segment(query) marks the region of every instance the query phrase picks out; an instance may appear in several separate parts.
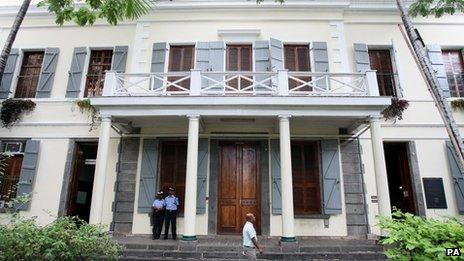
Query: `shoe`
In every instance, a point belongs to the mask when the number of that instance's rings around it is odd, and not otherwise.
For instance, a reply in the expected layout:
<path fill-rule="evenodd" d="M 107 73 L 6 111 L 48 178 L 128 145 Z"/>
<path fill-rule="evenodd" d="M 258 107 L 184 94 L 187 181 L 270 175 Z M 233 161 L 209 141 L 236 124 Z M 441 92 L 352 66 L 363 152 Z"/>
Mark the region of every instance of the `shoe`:
<path fill-rule="evenodd" d="M 167 240 L 168 238 L 169 237 L 164 237 L 163 240 Z"/>
<path fill-rule="evenodd" d="M 177 237 L 174 237 L 171 239 L 176 240 L 177 240 Z"/>

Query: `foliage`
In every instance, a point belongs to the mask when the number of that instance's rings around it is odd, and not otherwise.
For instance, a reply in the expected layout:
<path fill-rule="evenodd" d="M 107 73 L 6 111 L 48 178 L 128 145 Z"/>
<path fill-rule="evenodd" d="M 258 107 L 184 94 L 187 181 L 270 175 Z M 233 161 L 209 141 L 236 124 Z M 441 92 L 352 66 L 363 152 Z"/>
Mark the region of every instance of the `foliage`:
<path fill-rule="evenodd" d="M 451 107 L 456 111 L 461 110 L 459 111 L 464 111 L 464 99 L 455 99 L 457 100 L 452 100 L 451 103 Z"/>
<path fill-rule="evenodd" d="M 91 122 L 90 125 L 90 130 L 88 131 L 91 131 L 96 128 L 99 118 L 99 114 L 97 110 L 94 106 L 91 105 L 90 99 L 85 99 L 81 100 L 77 100 L 75 103 L 76 106 L 80 109 L 81 113 L 87 113 L 89 117 Z"/>
<path fill-rule="evenodd" d="M 393 119 L 395 123 L 398 120 L 402 120 L 403 118 L 403 113 L 409 106 L 409 101 L 402 99 L 396 98 L 392 98 L 392 103 L 386 108 L 382 111 L 382 113 L 383 117 L 388 120 Z"/>
<path fill-rule="evenodd" d="M 116 260 L 121 248 L 101 227 L 87 224 L 86 222 L 73 217 L 63 217 L 57 219 L 49 225 L 43 226 L 37 225 L 36 219 L 31 219 L 19 218 L 8 224 L 0 226 L 0 260 L 87 260 L 95 260 L 105 255 L 110 260 Z"/>
<path fill-rule="evenodd" d="M 63 25 L 65 22 L 74 21 L 78 26 L 93 25 L 98 18 L 106 19 L 109 24 L 114 25 L 125 19 L 135 20 L 148 13 L 153 8 L 155 0 L 43 0 L 37 5 L 40 7 L 47 7 L 50 12 L 56 15 L 55 22 L 59 25 Z"/>
<path fill-rule="evenodd" d="M 426 16 L 433 15 L 437 17 L 441 17 L 445 14 L 450 14 L 452 15 L 457 12 L 464 12 L 464 0 L 416 0 L 410 7 L 410 14 L 413 16 L 421 15 L 422 16 Z"/>
<path fill-rule="evenodd" d="M 420 217 L 407 213 L 403 213 L 396 209 L 392 214 L 392 217 L 379 217 L 379 227 L 388 234 L 379 243 L 392 246 L 386 250 L 387 257 L 393 260 L 451 260 L 451 258 L 445 256 L 445 248 L 460 248 L 461 252 L 464 250 L 464 224 L 456 219 L 447 219 L 442 221 Z"/>
<path fill-rule="evenodd" d="M 20 120 L 23 115 L 32 111 L 35 109 L 36 105 L 33 101 L 29 100 L 21 99 L 10 99 L 3 100 L 2 107 L 0 113 L 0 117 L 3 127 L 8 128 L 12 127 L 16 122 Z"/>

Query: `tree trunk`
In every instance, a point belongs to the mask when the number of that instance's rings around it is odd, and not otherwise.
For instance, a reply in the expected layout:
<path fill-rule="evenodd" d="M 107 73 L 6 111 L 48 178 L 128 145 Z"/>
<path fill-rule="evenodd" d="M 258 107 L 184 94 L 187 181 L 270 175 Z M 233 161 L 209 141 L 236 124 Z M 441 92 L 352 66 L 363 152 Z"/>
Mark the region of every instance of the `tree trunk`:
<path fill-rule="evenodd" d="M 464 176 L 464 145 L 458 128 L 451 111 L 449 103 L 445 99 L 437 77 L 429 58 L 426 54 L 426 48 L 414 26 L 405 6 L 403 0 L 396 0 L 407 35 L 412 46 L 416 57 L 425 78 L 426 77 L 428 89 L 432 96 L 440 114 L 444 122 L 445 126 L 458 159 L 458 164 L 461 172 Z"/>
<path fill-rule="evenodd" d="M 15 40 L 20 27 L 29 7 L 31 0 L 24 0 L 22 4 L 16 17 L 10 32 L 7 39 L 4 47 L 0 56 L 0 83 L 2 79 L 2 77 L 4 72 L 8 57 L 11 51 L 12 46 Z"/>

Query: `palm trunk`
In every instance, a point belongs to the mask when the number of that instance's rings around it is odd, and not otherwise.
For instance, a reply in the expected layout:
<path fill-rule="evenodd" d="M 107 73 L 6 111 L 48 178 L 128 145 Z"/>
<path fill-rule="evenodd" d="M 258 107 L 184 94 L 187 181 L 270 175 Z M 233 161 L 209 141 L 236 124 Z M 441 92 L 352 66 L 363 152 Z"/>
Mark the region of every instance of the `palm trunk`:
<path fill-rule="evenodd" d="M 413 49 L 421 70 L 427 81 L 427 85 L 438 110 L 444 122 L 445 126 L 458 159 L 458 165 L 464 176 L 464 145 L 459 130 L 455 121 L 448 102 L 446 100 L 435 72 L 429 58 L 426 54 L 426 49 L 412 22 L 407 9 L 404 4 L 403 0 L 396 0 L 406 32 Z"/>
<path fill-rule="evenodd" d="M 20 27 L 29 7 L 31 0 L 24 0 L 16 17 L 10 32 L 7 39 L 4 47 L 0 56 L 0 83 L 2 79 L 2 78 L 6 65 L 8 57 L 11 51 L 12 46 L 15 40 Z"/>

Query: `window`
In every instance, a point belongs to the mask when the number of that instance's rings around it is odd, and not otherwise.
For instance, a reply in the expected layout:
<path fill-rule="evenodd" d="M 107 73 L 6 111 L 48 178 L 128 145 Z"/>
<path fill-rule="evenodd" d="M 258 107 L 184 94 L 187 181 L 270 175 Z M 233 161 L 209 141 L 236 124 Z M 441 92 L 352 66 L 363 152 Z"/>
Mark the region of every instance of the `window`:
<path fill-rule="evenodd" d="M 463 59 L 461 50 L 443 50 L 442 53 L 445 68 L 450 89 L 450 93 L 452 97 L 464 97 L 464 89 L 463 74 L 464 70 Z"/>
<path fill-rule="evenodd" d="M 24 143 L 21 141 L 3 141 L 2 144 L 1 151 L 11 153 L 16 153 L 6 159 L 4 169 L 4 175 L 0 177 L 0 205 L 10 201 L 16 197 L 17 185 L 19 181 L 23 159 Z"/>
<path fill-rule="evenodd" d="M 85 97 L 101 96 L 103 91 L 104 82 L 105 76 L 106 71 L 111 70 L 113 51 L 111 50 L 92 50 L 91 52 L 88 70 L 85 87 L 84 96 Z"/>
<path fill-rule="evenodd" d="M 377 71 L 377 78 L 379 89 L 379 94 L 382 96 L 391 96 L 396 97 L 397 95 L 395 81 L 395 75 L 392 63 L 390 50 L 386 49 L 387 50 L 369 50 L 369 57 L 370 61 L 371 69 Z"/>
<path fill-rule="evenodd" d="M 310 64 L 309 45 L 284 45 L 284 53 L 285 69 L 286 69 L 292 72 L 311 72 Z M 295 78 L 299 78 L 302 82 L 293 79 L 289 79 L 289 88 L 293 89 L 307 82 L 311 82 L 311 77 L 305 76 L 299 76 Z M 313 89 L 307 85 L 297 89 L 300 91 L 310 91 Z"/>
<path fill-rule="evenodd" d="M 320 180 L 319 165 L 319 149 L 318 142 L 314 141 L 292 141 L 291 148 L 292 166 L 293 188 L 294 210 L 295 214 L 320 214 L 321 212 Z"/>
<path fill-rule="evenodd" d="M 23 58 L 20 73 L 18 77 L 18 81 L 15 93 L 15 98 L 33 98 L 36 96 L 36 92 L 41 71 L 44 55 L 44 51 L 36 51 L 32 52 L 25 52 Z"/>
<path fill-rule="evenodd" d="M 187 151 L 187 143 L 186 139 L 181 141 L 163 141 L 161 144 L 160 174 L 160 184 L 159 188 L 165 192 L 165 195 L 167 195 L 168 189 L 169 186 L 173 186 L 176 191 L 176 196 L 179 198 L 180 204 L 177 211 L 182 214 L 184 210 L 185 188 L 186 167 Z"/>
<path fill-rule="evenodd" d="M 253 70 L 252 59 L 252 45 L 228 45 L 226 55 L 227 60 L 227 64 L 226 71 L 243 72 L 249 72 Z M 240 83 L 240 87 L 238 83 L 238 79 L 233 79 L 228 81 L 227 84 L 235 88 L 242 89 L 252 85 L 252 81 L 241 77 Z M 244 76 L 251 79 L 252 75 L 241 74 Z M 231 77 L 235 77 L 232 74 Z"/>
<path fill-rule="evenodd" d="M 169 63 L 168 72 L 188 72 L 194 68 L 194 54 L 195 50 L 194 46 L 171 46 L 169 54 Z M 175 84 L 182 86 L 183 88 L 190 89 L 190 79 L 187 79 Z M 174 86 L 169 86 L 166 91 L 175 91 L 180 89 Z M 168 81 L 173 82 L 184 77 L 169 77 Z"/>

